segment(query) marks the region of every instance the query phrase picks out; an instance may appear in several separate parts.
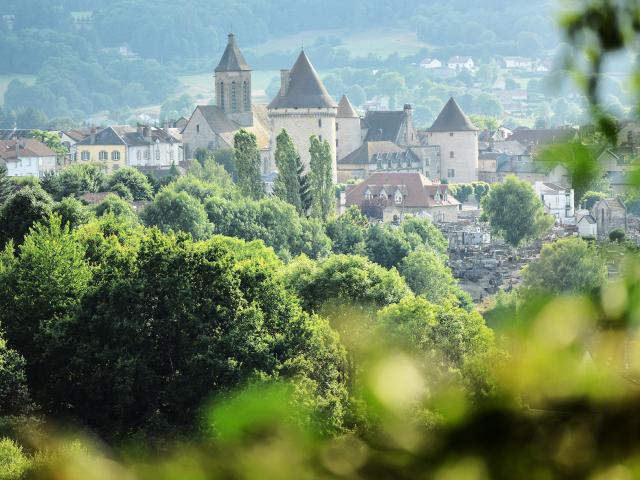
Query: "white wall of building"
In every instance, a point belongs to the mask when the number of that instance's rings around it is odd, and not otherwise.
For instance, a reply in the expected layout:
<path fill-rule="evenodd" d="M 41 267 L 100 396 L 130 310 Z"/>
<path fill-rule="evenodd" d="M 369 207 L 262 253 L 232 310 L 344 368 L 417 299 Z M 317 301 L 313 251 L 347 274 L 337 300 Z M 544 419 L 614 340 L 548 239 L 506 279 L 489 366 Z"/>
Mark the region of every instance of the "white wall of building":
<path fill-rule="evenodd" d="M 271 122 L 272 140 L 272 151 L 275 151 L 275 140 L 278 134 L 284 129 L 288 132 L 296 148 L 305 167 L 305 171 L 309 171 L 310 159 L 310 135 L 315 135 L 328 142 L 333 160 L 333 172 L 334 182 L 337 181 L 336 132 L 336 120 L 337 108 L 282 108 L 282 109 L 269 109 L 269 117 Z"/>
<path fill-rule="evenodd" d="M 173 164 L 177 165 L 183 160 L 182 156 L 183 150 L 180 143 L 176 143 L 172 144 L 168 143 L 150 142 L 150 145 L 138 146 L 129 146 L 127 155 L 128 165 L 133 166 L 170 166 Z"/>
<path fill-rule="evenodd" d="M 557 218 L 556 219 L 562 223 L 575 223 L 574 191 L 572 188 L 560 191 L 554 190 L 545 186 L 543 182 L 536 182 L 534 188 L 551 215 Z"/>
<path fill-rule="evenodd" d="M 441 178 L 446 179 L 450 183 L 468 183 L 478 180 L 478 140 L 477 131 L 467 131 L 463 132 L 429 132 L 428 141 L 429 145 L 440 146 L 440 172 Z"/>
<path fill-rule="evenodd" d="M 27 176 L 42 177 L 47 172 L 56 170 L 56 156 L 51 156 L 49 157 L 20 157 L 18 160 L 6 162 L 7 171 L 7 175 L 12 177 Z"/>
<path fill-rule="evenodd" d="M 353 152 L 362 145 L 362 131 L 360 118 L 336 118 L 336 136 L 337 142 L 336 151 L 338 160 Z"/>

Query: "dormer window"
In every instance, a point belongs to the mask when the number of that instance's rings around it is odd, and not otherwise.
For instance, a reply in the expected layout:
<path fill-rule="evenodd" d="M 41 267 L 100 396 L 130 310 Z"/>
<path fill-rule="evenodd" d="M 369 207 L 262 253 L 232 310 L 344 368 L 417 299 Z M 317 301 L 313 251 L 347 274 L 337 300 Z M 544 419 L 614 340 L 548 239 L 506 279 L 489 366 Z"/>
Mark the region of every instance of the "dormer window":
<path fill-rule="evenodd" d="M 387 195 L 385 189 L 381 189 L 381 190 L 379 194 L 379 198 L 383 200 L 387 200 Z"/>
<path fill-rule="evenodd" d="M 373 198 L 371 191 L 369 188 L 367 188 L 364 193 L 364 195 L 365 199 L 370 200 Z"/>
<path fill-rule="evenodd" d="M 396 190 L 395 194 L 394 195 L 394 200 L 396 205 L 399 205 L 403 203 L 403 196 L 400 190 Z"/>

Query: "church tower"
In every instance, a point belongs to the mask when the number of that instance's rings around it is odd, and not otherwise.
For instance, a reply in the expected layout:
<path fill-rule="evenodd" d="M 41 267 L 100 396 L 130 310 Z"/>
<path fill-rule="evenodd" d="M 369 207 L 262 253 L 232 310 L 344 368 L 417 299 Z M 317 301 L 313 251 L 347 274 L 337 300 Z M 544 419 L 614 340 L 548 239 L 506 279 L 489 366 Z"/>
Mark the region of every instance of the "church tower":
<path fill-rule="evenodd" d="M 251 70 L 236 43 L 234 34 L 229 34 L 226 48 L 218 65 L 215 69 L 215 94 L 217 107 L 231 119 L 242 127 L 249 127 L 253 125 L 253 119 L 251 93 Z"/>

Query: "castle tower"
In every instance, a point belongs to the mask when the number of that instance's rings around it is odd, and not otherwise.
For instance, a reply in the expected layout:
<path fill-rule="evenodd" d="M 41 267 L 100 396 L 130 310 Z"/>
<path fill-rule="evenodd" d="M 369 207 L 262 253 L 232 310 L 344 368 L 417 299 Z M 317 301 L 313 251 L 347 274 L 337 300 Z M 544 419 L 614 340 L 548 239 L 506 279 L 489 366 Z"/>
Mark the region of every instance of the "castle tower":
<path fill-rule="evenodd" d="M 302 51 L 291 70 L 281 70 L 281 90 L 268 106 L 268 115 L 271 123 L 272 143 L 283 129 L 287 130 L 308 172 L 310 163 L 310 136 L 315 135 L 329 143 L 333 160 L 333 168 L 334 182 L 337 178 L 336 147 L 336 118 L 338 106 L 328 93 L 306 54 Z"/>
<path fill-rule="evenodd" d="M 253 126 L 253 119 L 251 93 L 251 70 L 237 45 L 233 34 L 229 34 L 226 48 L 218 65 L 215 69 L 215 94 L 217 107 L 231 119 L 243 127 Z"/>
<path fill-rule="evenodd" d="M 468 183 L 478 180 L 478 130 L 464 113 L 454 99 L 450 98 L 428 131 L 428 144 L 440 146 L 440 178 L 445 179 L 450 183 Z"/>
<path fill-rule="evenodd" d="M 337 159 L 339 160 L 359 148 L 362 144 L 362 135 L 361 120 L 347 96 L 343 95 L 338 105 L 336 124 L 336 141 Z"/>

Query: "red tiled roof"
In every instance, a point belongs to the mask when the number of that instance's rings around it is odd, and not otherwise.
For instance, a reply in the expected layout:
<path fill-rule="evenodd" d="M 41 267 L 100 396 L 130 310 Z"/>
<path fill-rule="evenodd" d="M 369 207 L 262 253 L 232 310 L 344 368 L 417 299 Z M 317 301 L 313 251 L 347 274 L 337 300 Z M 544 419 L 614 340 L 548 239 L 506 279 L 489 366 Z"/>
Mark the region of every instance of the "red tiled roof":
<path fill-rule="evenodd" d="M 55 157 L 56 153 L 43 143 L 35 139 L 29 138 L 24 138 L 19 140 L 19 149 L 16 148 L 16 140 L 4 140 L 0 141 L 0 158 L 6 161 L 9 160 L 15 160 L 20 157 Z"/>
<path fill-rule="evenodd" d="M 438 206 L 457 205 L 461 203 L 448 193 L 448 184 L 434 184 L 422 174 L 415 172 L 404 172 L 400 173 L 386 172 L 379 172 L 372 175 L 359 184 L 347 187 L 346 196 L 346 206 L 352 205 L 363 206 L 369 201 L 366 194 L 370 193 L 373 199 L 379 199 L 381 193 L 386 193 L 387 203 L 391 205 L 395 203 L 394 196 L 398 190 L 404 194 L 403 206 L 413 208 L 426 208 Z M 436 201 L 436 195 L 440 197 Z"/>

